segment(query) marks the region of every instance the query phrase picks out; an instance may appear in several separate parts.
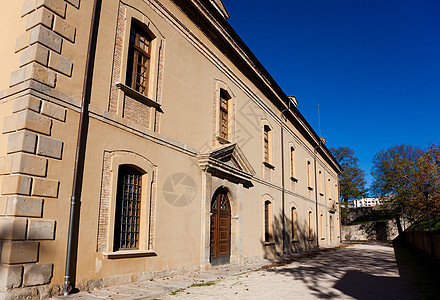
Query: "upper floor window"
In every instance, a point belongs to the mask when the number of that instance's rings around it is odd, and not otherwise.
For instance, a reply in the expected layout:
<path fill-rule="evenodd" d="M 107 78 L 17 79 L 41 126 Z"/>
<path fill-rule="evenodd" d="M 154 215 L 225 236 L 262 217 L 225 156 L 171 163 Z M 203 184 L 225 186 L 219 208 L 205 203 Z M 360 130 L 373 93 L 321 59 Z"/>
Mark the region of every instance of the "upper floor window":
<path fill-rule="evenodd" d="M 291 178 L 295 178 L 295 151 L 294 147 L 290 147 L 290 174 Z"/>
<path fill-rule="evenodd" d="M 268 125 L 264 125 L 263 132 L 263 146 L 264 158 L 264 162 L 270 163 L 270 133 L 271 131 L 269 126 Z"/>
<path fill-rule="evenodd" d="M 229 101 L 230 97 L 229 96 L 225 90 L 221 89 L 220 92 L 220 116 L 219 120 L 220 122 L 219 126 L 220 130 L 220 137 L 225 140 L 228 140 L 229 134 Z"/>
<path fill-rule="evenodd" d="M 313 189 L 312 184 L 312 179 L 311 166 L 311 162 L 309 161 L 307 161 L 307 185 L 310 191 L 311 190 Z"/>
<path fill-rule="evenodd" d="M 144 95 L 147 95 L 148 91 L 150 67 L 151 49 L 151 44 L 152 40 L 151 36 L 136 23 L 133 21 L 130 33 L 129 47 L 127 67 L 126 85 Z"/>

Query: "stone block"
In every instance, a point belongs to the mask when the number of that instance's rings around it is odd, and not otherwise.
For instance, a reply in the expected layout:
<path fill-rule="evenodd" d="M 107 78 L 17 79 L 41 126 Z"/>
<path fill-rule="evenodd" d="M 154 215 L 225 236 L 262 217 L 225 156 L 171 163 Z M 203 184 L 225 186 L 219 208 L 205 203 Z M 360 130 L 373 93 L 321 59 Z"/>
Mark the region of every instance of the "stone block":
<path fill-rule="evenodd" d="M 32 111 L 39 112 L 40 110 L 41 100 L 38 98 L 32 95 L 26 95 L 21 97 L 14 99 L 13 106 L 13 113 L 18 112 L 27 109 L 34 110 Z"/>
<path fill-rule="evenodd" d="M 0 175 L 10 174 L 11 172 L 12 157 L 10 156 L 2 156 L 4 157 L 0 157 Z"/>
<path fill-rule="evenodd" d="M 52 52 L 51 53 L 49 60 L 49 67 L 65 75 L 70 77 L 72 72 L 73 64 L 70 60 L 56 53 Z"/>
<path fill-rule="evenodd" d="M 40 9 L 34 11 L 27 17 L 27 21 L 26 30 L 28 30 L 40 24 L 50 29 L 52 26 L 54 16 L 53 13 L 48 10 L 44 8 L 40 8 Z"/>
<path fill-rule="evenodd" d="M 50 135 L 52 122 L 50 118 L 34 112 L 30 110 L 26 110 L 20 112 L 15 115 L 17 115 L 16 130 L 26 129 L 47 135 Z"/>
<path fill-rule="evenodd" d="M 49 51 L 49 50 L 39 44 L 35 44 L 25 49 L 21 52 L 20 61 L 20 67 L 21 67 L 28 64 L 32 62 L 37 62 L 41 64 L 46 66 L 48 61 Z"/>
<path fill-rule="evenodd" d="M 42 212 L 43 200 L 40 198 L 34 198 L 15 196 L 11 196 L 9 197 L 4 197 L 6 206 L 5 209 L 5 214 L 9 216 L 37 217 L 42 217 Z"/>
<path fill-rule="evenodd" d="M 46 176 L 47 163 L 47 159 L 35 155 L 23 153 L 17 153 L 13 155 L 11 169 L 11 173 L 15 173 L 31 175 L 38 176 Z"/>
<path fill-rule="evenodd" d="M 27 264 L 29 265 L 24 265 L 23 276 L 23 286 L 28 286 L 41 285 L 50 283 L 50 282 L 52 275 L 52 264 Z"/>
<path fill-rule="evenodd" d="M 27 220 L 23 218 L 7 217 L 1 217 L 0 220 L 0 240 L 25 240 L 26 238 L 26 234 Z"/>
<path fill-rule="evenodd" d="M 79 8 L 80 2 L 80 0 L 64 0 L 67 2 L 73 5 L 74 7 Z"/>
<path fill-rule="evenodd" d="M 0 216 L 2 216 L 6 215 L 6 210 L 8 198 L 6 197 L 0 197 Z"/>
<path fill-rule="evenodd" d="M 76 29 L 60 17 L 56 17 L 54 22 L 54 26 L 53 30 L 57 33 L 71 42 L 74 43 L 75 39 L 75 37 Z"/>
<path fill-rule="evenodd" d="M 12 133 L 8 136 L 8 142 L 7 153 L 22 152 L 35 153 L 36 146 L 37 136 L 36 134 L 25 130 L 21 131 Z"/>
<path fill-rule="evenodd" d="M 36 5 L 37 8 L 43 6 L 47 8 L 60 16 L 64 18 L 65 16 L 66 10 L 66 6 L 67 6 L 64 0 L 37 0 Z"/>
<path fill-rule="evenodd" d="M 7 265 L 1 264 L 0 267 L 0 291 L 4 291 L 15 288 L 19 288 L 21 286 L 22 282 L 23 267 L 20 265 Z"/>
<path fill-rule="evenodd" d="M 39 178 L 34 178 L 34 180 L 32 188 L 32 196 L 50 197 L 55 198 L 58 196 L 58 190 L 59 182 L 56 180 L 47 179 Z"/>
<path fill-rule="evenodd" d="M 22 195 L 30 195 L 31 186 L 32 178 L 27 176 L 19 175 L 10 175 L 8 176 L 4 176 L 3 178 L 2 189 L 2 194 L 5 195 L 15 194 Z"/>
<path fill-rule="evenodd" d="M 48 116 L 63 122 L 65 121 L 66 111 L 66 109 L 60 106 L 50 102 L 44 101 L 42 106 L 41 113 Z"/>
<path fill-rule="evenodd" d="M 30 30 L 30 39 L 29 43 L 32 44 L 37 43 L 37 42 L 45 46 L 58 53 L 62 52 L 61 51 L 62 42 L 62 38 L 58 35 L 52 31 L 41 25 L 37 25 L 37 26 Z"/>
<path fill-rule="evenodd" d="M 23 2 L 22 12 L 21 17 L 22 17 L 28 14 L 36 9 L 36 0 L 27 0 Z"/>
<path fill-rule="evenodd" d="M 21 83 L 25 81 L 23 80 L 26 80 L 26 70 L 27 69 L 23 68 L 12 72 L 10 76 L 9 86 L 11 87 Z"/>
<path fill-rule="evenodd" d="M 27 240 L 53 240 L 55 237 L 55 221 L 53 220 L 30 219 L 29 218 L 28 223 Z"/>
<path fill-rule="evenodd" d="M 15 53 L 29 46 L 30 44 L 30 32 L 26 32 L 17 37 L 16 42 L 15 49 Z"/>
<path fill-rule="evenodd" d="M 25 79 L 25 80 L 32 79 L 33 79 L 47 85 L 51 87 L 55 87 L 56 77 L 56 73 L 53 71 L 40 64 L 36 63 L 31 63 L 26 66 Z"/>
<path fill-rule="evenodd" d="M 38 256 L 39 242 L 35 241 L 3 241 L 2 245 L 1 254 L 1 262 L 4 263 L 9 264 L 30 263 L 38 261 Z"/>
<path fill-rule="evenodd" d="M 52 158 L 61 159 L 62 155 L 63 146 L 63 142 L 62 141 L 43 136 L 40 136 L 39 141 L 38 139 L 37 154 L 40 155 L 50 157 Z"/>
<path fill-rule="evenodd" d="M 16 131 L 16 128 L 18 116 L 15 114 L 14 114 L 4 118 L 3 127 L 2 133 L 8 133 Z"/>

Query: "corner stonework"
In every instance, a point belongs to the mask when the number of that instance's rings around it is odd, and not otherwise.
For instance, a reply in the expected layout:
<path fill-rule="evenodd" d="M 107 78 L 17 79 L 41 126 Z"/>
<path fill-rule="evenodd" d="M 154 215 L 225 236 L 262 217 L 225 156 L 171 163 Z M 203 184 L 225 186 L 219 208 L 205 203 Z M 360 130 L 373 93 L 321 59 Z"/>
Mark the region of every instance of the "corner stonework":
<path fill-rule="evenodd" d="M 12 298 L 25 295 L 31 297 L 49 297 L 51 293 L 43 295 L 42 286 L 50 283 L 52 277 L 53 263 L 39 263 L 40 243 L 45 240 L 55 240 L 56 221 L 44 218 L 44 199 L 57 199 L 60 185 L 59 178 L 50 178 L 47 171 L 52 168 L 53 162 L 62 159 L 64 143 L 52 136 L 52 128 L 57 122 L 66 123 L 66 108 L 52 102 L 49 97 L 39 97 L 41 91 L 35 89 L 32 84 L 26 89 L 21 91 L 12 102 L 12 114 L 3 119 L 2 134 L 7 136 L 7 153 L 0 157 L 0 179 L 1 183 L 0 196 L 0 298 Z M 76 29 L 66 21 L 68 6 L 78 10 L 80 0 L 24 0 L 21 17 L 26 19 L 26 31 L 17 38 L 15 52 L 20 55 L 19 69 L 11 73 L 9 87 L 12 88 L 27 81 L 36 82 L 47 89 L 55 89 L 58 76 L 72 77 L 73 62 L 63 55 L 63 44 L 68 43 L 75 44 Z"/>

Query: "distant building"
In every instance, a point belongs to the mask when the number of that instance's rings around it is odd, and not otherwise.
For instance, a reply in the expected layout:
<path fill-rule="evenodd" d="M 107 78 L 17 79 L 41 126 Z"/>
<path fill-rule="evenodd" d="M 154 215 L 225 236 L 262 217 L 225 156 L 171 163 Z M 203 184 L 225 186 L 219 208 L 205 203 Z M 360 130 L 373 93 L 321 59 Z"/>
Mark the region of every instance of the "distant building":
<path fill-rule="evenodd" d="M 350 200 L 348 206 L 351 207 L 373 207 L 375 206 L 384 204 L 384 200 L 380 198 L 376 197 L 364 197 L 366 198 Z"/>

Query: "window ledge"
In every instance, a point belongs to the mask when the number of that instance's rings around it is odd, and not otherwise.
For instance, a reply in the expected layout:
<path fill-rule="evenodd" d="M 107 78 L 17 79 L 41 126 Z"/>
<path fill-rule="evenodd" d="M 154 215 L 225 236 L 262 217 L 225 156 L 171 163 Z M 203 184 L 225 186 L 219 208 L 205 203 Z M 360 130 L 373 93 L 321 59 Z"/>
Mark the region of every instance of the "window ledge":
<path fill-rule="evenodd" d="M 299 243 L 299 240 L 297 239 L 293 239 L 292 238 L 291 243 Z"/>
<path fill-rule="evenodd" d="M 157 256 L 156 252 L 152 250 L 120 250 L 122 251 L 110 252 L 103 252 L 104 259 L 105 258 L 110 259 L 129 258 L 140 257 Z"/>
<path fill-rule="evenodd" d="M 310 186 L 306 187 L 310 190 L 313 190 L 313 187 Z"/>
<path fill-rule="evenodd" d="M 159 109 L 161 105 L 155 101 L 142 94 L 128 86 L 122 83 L 118 82 L 117 84 L 116 82 L 116 87 L 123 91 L 125 94 L 149 106 Z"/>
<path fill-rule="evenodd" d="M 214 138 L 219 141 L 220 144 L 227 144 L 231 143 L 231 142 L 224 138 L 218 135 Z"/>
<path fill-rule="evenodd" d="M 266 246 L 270 246 L 275 245 L 275 242 L 263 242 L 263 245 Z"/>
<path fill-rule="evenodd" d="M 292 176 L 291 175 L 290 180 L 296 183 L 298 182 L 298 179 Z"/>
<path fill-rule="evenodd" d="M 324 193 L 320 192 L 319 193 L 320 196 L 324 196 Z"/>
<path fill-rule="evenodd" d="M 321 240 L 325 240 L 325 237 L 321 237 Z"/>
<path fill-rule="evenodd" d="M 275 169 L 275 166 L 271 164 L 268 162 L 263 162 L 263 164 L 267 167 L 271 169 Z"/>
<path fill-rule="evenodd" d="M 314 238 L 308 238 L 308 241 L 314 241 L 316 239 Z"/>

